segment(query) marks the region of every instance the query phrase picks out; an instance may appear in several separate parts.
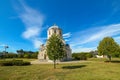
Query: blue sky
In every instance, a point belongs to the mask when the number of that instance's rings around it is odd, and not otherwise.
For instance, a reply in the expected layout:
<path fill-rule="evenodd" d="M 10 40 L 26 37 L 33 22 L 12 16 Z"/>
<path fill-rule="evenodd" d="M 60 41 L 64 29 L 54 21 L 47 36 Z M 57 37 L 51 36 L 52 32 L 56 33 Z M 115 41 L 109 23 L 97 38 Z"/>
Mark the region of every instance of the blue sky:
<path fill-rule="evenodd" d="M 16 52 L 16 50 L 21 49 L 34 51 L 38 51 L 39 49 L 40 44 L 41 44 L 45 43 L 47 36 L 47 29 L 55 23 L 56 24 L 63 30 L 63 36 L 66 42 L 66 43 L 70 44 L 71 48 L 72 48 L 72 52 L 85 52 L 93 50 L 97 50 L 96 49 L 100 40 L 107 36 L 110 36 L 114 38 L 116 42 L 120 43 L 120 0 L 0 0 L 0 51 L 4 51 L 4 46 L 7 45 L 9 46 L 8 51 L 11 52 Z"/>

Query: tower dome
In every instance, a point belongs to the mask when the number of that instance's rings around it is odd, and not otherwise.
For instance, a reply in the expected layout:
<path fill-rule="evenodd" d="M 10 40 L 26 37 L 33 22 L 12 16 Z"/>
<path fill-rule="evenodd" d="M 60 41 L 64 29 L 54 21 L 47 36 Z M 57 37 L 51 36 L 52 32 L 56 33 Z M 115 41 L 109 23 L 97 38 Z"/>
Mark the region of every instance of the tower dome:
<path fill-rule="evenodd" d="M 58 29 L 59 28 L 55 23 L 54 25 L 49 28 L 49 29 L 56 28 Z"/>
<path fill-rule="evenodd" d="M 54 34 L 59 35 L 62 39 L 62 30 L 56 25 L 54 25 L 50 27 L 47 32 L 48 38 L 48 39 Z"/>

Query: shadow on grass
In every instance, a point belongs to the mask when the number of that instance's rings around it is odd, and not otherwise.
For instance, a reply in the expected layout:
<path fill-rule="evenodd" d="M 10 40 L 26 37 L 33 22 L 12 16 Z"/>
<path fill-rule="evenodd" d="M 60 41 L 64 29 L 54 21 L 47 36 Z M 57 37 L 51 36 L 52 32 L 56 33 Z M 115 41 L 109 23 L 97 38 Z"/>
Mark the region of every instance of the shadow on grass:
<path fill-rule="evenodd" d="M 111 61 L 104 61 L 107 62 L 116 63 L 120 63 L 120 60 L 115 60 Z"/>
<path fill-rule="evenodd" d="M 79 68 L 86 67 L 86 65 L 75 65 L 71 66 L 64 66 L 61 68 L 66 69 L 75 69 Z"/>

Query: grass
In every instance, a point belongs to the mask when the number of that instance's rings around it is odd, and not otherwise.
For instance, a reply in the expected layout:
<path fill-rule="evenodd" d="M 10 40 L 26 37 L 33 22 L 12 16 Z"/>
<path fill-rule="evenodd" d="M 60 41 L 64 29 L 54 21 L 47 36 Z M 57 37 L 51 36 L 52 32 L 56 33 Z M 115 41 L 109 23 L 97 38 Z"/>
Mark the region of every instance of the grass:
<path fill-rule="evenodd" d="M 87 59 L 92 62 L 81 62 L 75 63 L 59 64 L 57 65 L 57 69 L 53 69 L 53 65 L 51 64 L 36 64 L 28 66 L 0 66 L 0 80 L 120 80 L 120 63 L 109 63 L 111 62 L 107 63 L 103 61 L 106 59 L 97 59 L 93 58 L 95 59 Z M 120 59 L 116 59 L 119 60 L 120 60 Z M 116 60 L 115 58 L 114 60 Z"/>
<path fill-rule="evenodd" d="M 33 59 L 21 58 L 6 58 L 4 59 L 0 59 L 0 61 L 7 60 L 14 60 L 12 59 L 18 60 L 29 61 L 33 61 L 38 59 Z"/>

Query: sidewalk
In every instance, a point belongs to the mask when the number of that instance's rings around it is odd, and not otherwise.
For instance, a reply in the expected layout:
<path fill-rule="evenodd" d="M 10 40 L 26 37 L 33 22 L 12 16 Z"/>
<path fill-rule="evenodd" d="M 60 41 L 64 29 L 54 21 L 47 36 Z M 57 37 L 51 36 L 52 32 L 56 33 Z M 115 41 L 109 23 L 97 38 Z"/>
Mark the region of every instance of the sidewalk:
<path fill-rule="evenodd" d="M 73 63 L 78 63 L 89 62 L 93 62 L 91 61 L 79 60 L 81 61 L 71 61 L 59 62 L 55 62 L 60 64 Z M 36 61 L 31 61 L 31 64 L 53 64 L 53 62 L 42 62 L 38 60 L 34 60 Z"/>

